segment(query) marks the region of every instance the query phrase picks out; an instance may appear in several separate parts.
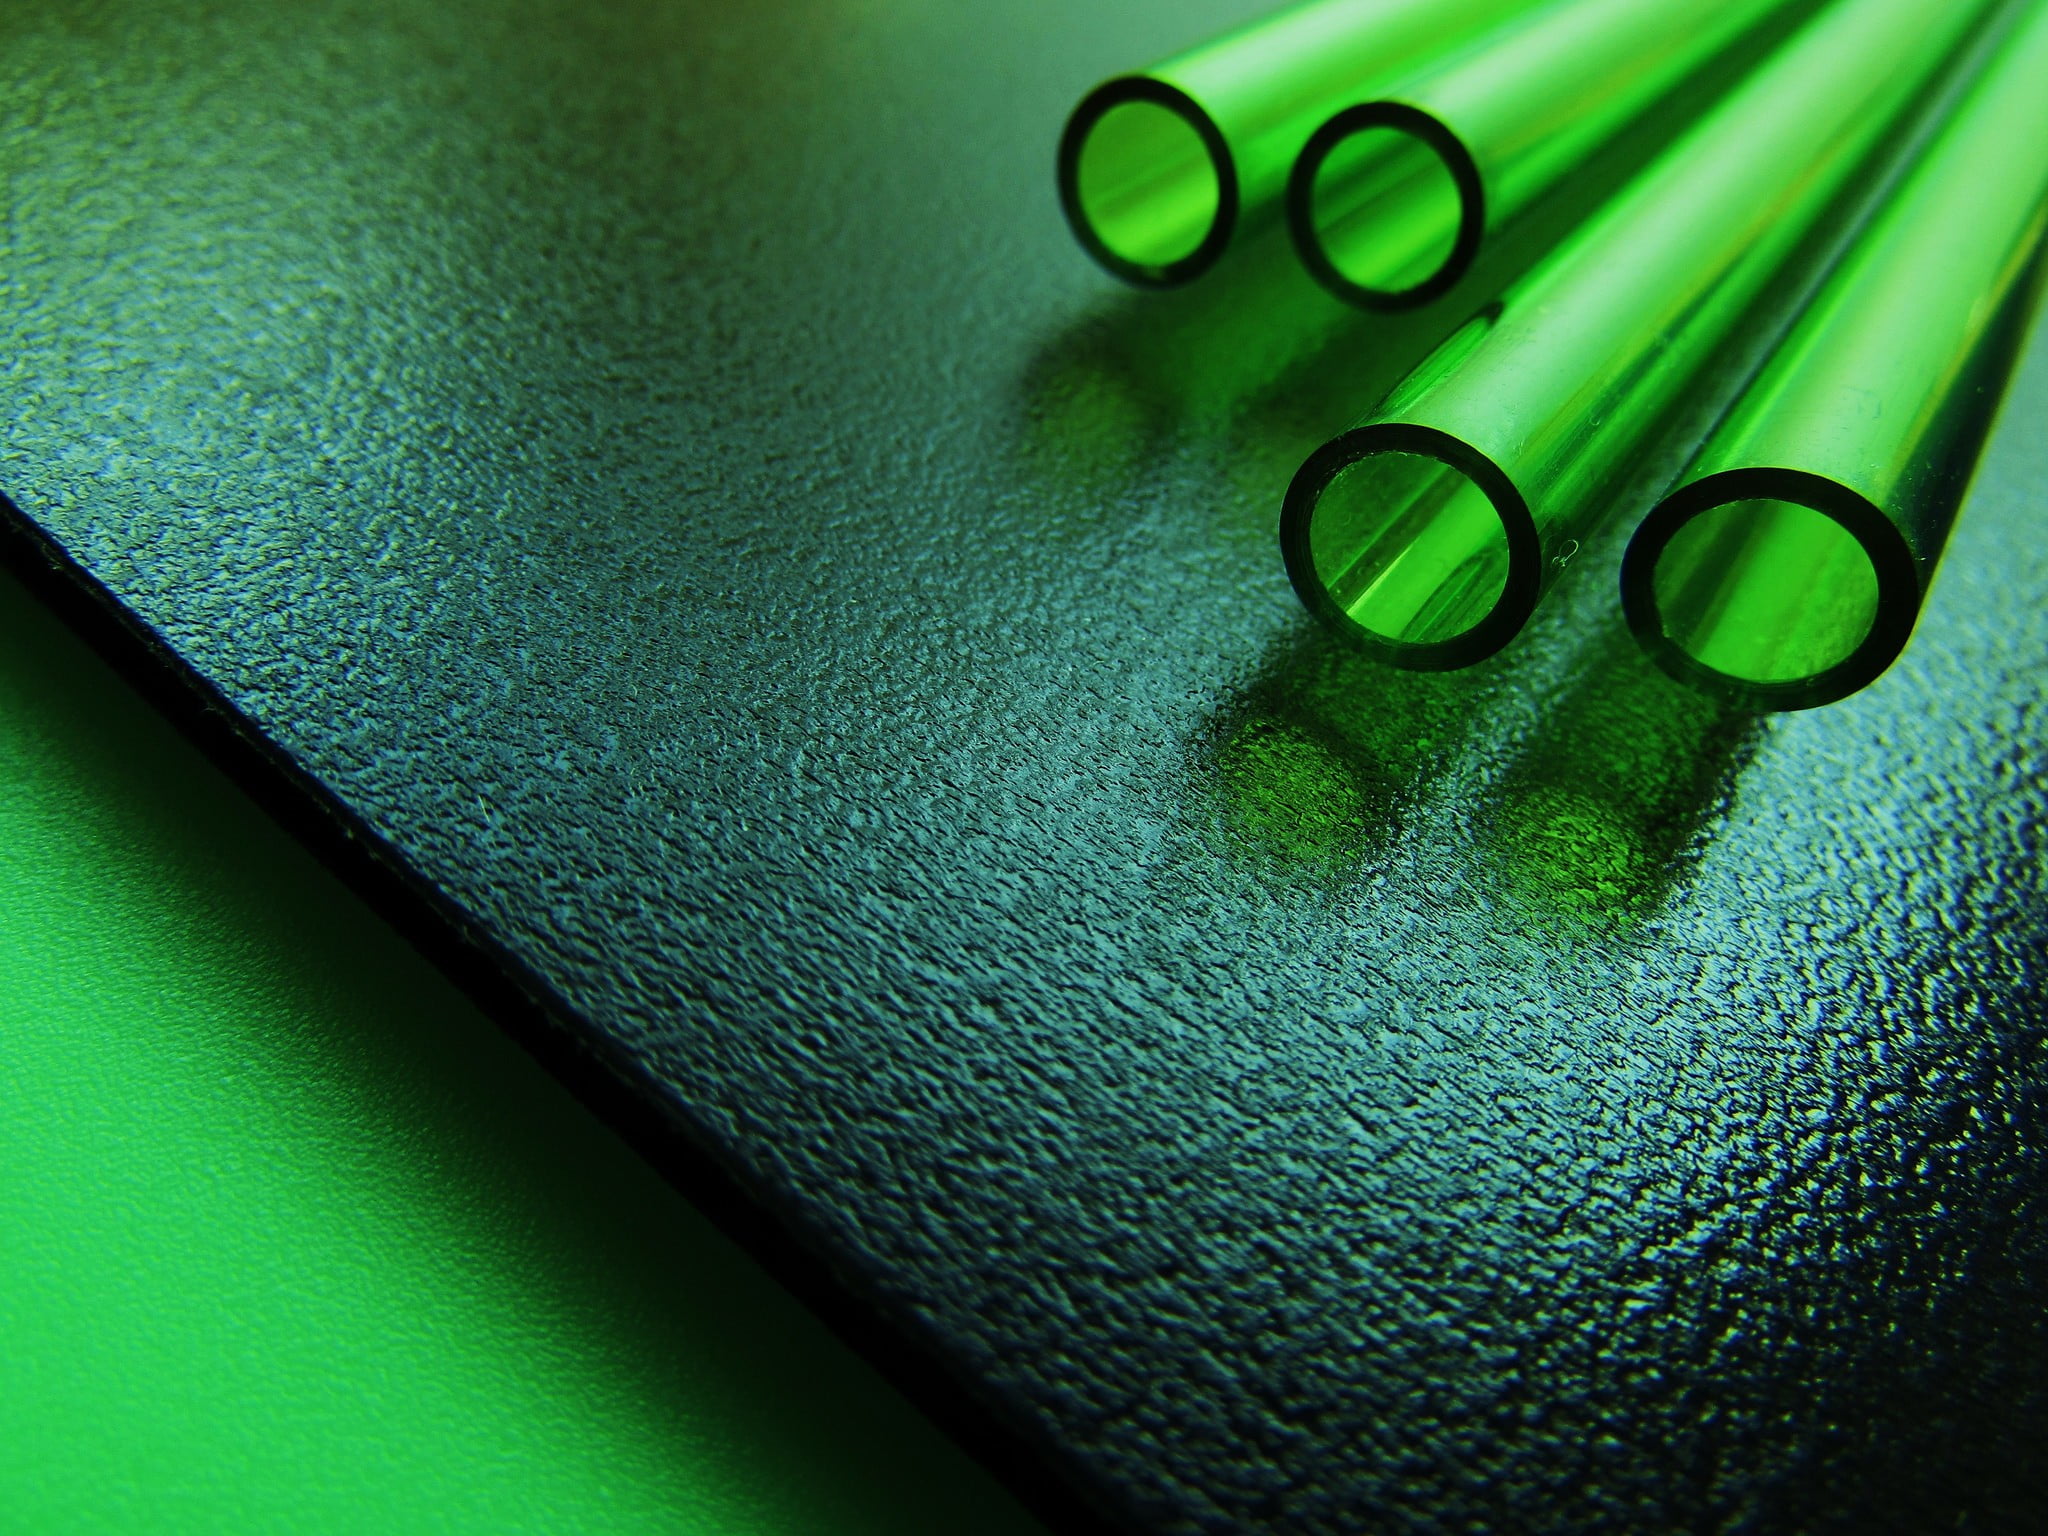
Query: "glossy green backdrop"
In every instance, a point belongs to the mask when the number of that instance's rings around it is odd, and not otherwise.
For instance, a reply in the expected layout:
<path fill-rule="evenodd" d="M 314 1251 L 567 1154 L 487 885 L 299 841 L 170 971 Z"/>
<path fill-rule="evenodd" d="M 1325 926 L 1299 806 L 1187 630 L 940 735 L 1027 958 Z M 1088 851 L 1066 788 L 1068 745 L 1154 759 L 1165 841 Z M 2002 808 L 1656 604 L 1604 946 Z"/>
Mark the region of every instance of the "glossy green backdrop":
<path fill-rule="evenodd" d="M 0 1533 L 306 1531 L 1025 1533 L 1035 1529 L 1009 1498 L 650 1172 L 9 581 L 0 578 Z"/>

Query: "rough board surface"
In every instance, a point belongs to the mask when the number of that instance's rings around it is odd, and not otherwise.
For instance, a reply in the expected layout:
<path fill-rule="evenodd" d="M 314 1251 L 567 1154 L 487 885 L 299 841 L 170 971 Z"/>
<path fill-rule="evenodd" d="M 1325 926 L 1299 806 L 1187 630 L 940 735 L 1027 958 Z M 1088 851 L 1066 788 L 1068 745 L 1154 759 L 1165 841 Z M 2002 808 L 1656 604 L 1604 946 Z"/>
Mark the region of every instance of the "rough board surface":
<path fill-rule="evenodd" d="M 2044 1106 L 2048 359 L 2037 344 L 1912 651 L 1881 684 L 1838 708 L 1756 724 L 1721 716 L 1638 665 L 1614 620 L 1612 548 L 1592 549 L 1552 610 L 1496 663 L 1452 678 L 1389 675 L 1312 635 L 1279 571 L 1273 524 L 1287 473 L 1430 329 L 1348 318 L 1255 248 L 1207 287 L 1164 298 L 1117 291 L 1072 249 L 1050 187 L 1057 122 L 1083 86 L 1235 18 L 1231 5 L 619 4 L 80 0 L 0 15 L 0 485 L 17 510 L 261 735 L 365 844 L 398 865 L 806 1246 L 917 1356 L 936 1359 L 1111 1519 L 1158 1530 L 2035 1529 L 2048 1519 Z"/>

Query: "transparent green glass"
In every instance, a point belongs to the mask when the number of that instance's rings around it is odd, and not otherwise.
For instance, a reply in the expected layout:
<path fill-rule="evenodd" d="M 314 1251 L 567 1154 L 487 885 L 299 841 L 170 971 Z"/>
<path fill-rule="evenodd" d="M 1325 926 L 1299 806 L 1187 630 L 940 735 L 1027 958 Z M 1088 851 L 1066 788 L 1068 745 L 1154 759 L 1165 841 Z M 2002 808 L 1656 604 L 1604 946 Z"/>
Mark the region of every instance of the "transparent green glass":
<path fill-rule="evenodd" d="M 1831 703 L 1875 681 L 1907 644 L 2038 300 L 2048 213 L 2048 6 L 2033 5 L 2021 21 L 1681 478 L 1633 537 L 1622 567 L 1622 596 L 1630 627 L 1652 657 L 1671 674 L 1749 709 L 1793 709 Z"/>
<path fill-rule="evenodd" d="M 1425 670 L 1464 666 L 1494 653 L 1514 636 L 1608 511 L 1613 483 L 1683 404 L 1696 409 L 1712 363 L 1772 296 L 1783 309 L 1811 274 L 1799 255 L 1859 175 L 1886 164 L 1930 85 L 2000 0 L 1836 0 L 1564 242 L 1411 373 L 1372 414 L 1310 455 L 1288 489 L 1281 517 L 1281 547 L 1295 589 L 1318 616 L 1385 661 Z"/>
<path fill-rule="evenodd" d="M 1469 267 L 1490 228 L 1496 230 L 1554 187 L 1682 81 L 1766 20 L 1815 9 L 1816 0 L 1565 0 L 1500 26 L 1479 45 L 1431 62 L 1370 99 L 1349 104 L 1311 135 L 1291 174 L 1286 207 L 1293 238 L 1304 264 L 1331 293 L 1366 309 L 1394 309 L 1425 303 L 1450 289 Z"/>
<path fill-rule="evenodd" d="M 1461 46 L 1537 0 L 1313 0 L 1292 6 L 1139 73 L 1113 78 L 1087 94 L 1069 119 L 1058 151 L 1058 179 L 1063 208 L 1081 243 L 1106 269 L 1136 284 L 1160 286 L 1189 281 L 1214 264 L 1238 230 L 1278 216 L 1291 167 L 1313 130 L 1334 112 L 1429 59 Z"/>

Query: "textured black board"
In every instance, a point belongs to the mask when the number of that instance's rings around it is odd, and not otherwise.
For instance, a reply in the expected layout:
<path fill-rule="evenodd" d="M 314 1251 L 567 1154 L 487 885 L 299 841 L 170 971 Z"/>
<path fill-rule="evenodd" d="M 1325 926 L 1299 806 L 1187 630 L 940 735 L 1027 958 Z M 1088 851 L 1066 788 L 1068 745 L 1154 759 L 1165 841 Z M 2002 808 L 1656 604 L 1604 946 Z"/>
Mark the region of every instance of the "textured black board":
<path fill-rule="evenodd" d="M 624 1128 L 719 1208 L 968 1434 L 981 1415 L 1111 1521 L 1158 1529 L 2036 1529 L 2048 1520 L 2043 1095 L 2047 362 L 2036 344 L 1913 649 L 1881 684 L 1838 708 L 1758 724 L 1723 716 L 1643 670 L 1615 625 L 1612 547 L 1588 549 L 1557 604 L 1496 663 L 1445 678 L 1393 676 L 1332 650 L 1305 625 L 1278 569 L 1272 521 L 1286 474 L 1440 323 L 1348 319 L 1255 249 L 1201 289 L 1162 298 L 1118 293 L 1070 248 L 1050 189 L 1050 144 L 1079 88 L 1241 14 L 1227 4 L 1098 11 L 1081 5 L 259 4 L 111 0 L 0 12 L 0 484 L 11 499 L 9 557 Z"/>

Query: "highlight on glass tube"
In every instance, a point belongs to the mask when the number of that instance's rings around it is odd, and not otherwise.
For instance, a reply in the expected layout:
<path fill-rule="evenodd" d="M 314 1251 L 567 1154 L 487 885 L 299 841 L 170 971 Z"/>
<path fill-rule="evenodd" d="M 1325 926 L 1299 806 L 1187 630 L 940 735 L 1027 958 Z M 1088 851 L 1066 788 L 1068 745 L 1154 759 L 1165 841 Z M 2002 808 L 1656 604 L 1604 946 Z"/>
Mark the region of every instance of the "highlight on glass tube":
<path fill-rule="evenodd" d="M 1429 301 L 1451 288 L 1475 259 L 1486 238 L 1570 176 L 1685 79 L 1774 15 L 1812 10 L 1817 0 L 1561 0 L 1497 28 L 1480 44 L 1427 64 L 1329 118 L 1309 139 L 1290 176 L 1286 210 L 1295 244 L 1306 267 L 1331 293 L 1367 309 L 1403 308 Z"/>
<path fill-rule="evenodd" d="M 1110 79 L 1087 94 L 1066 123 L 1057 158 L 1062 205 L 1080 243 L 1111 272 L 1143 286 L 1186 282 L 1209 268 L 1241 229 L 1277 216 L 1290 168 L 1312 130 L 1336 108 L 1419 63 L 1459 47 L 1540 0 L 1306 0 L 1141 72 Z"/>
<path fill-rule="evenodd" d="M 1411 669 L 1459 667 L 1506 645 L 1608 515 L 1614 486 L 1683 400 L 1693 406 L 1714 376 L 1708 366 L 1770 306 L 1780 314 L 1811 278 L 1810 239 L 1861 180 L 1893 163 L 1927 96 L 2001 0 L 1836 0 L 1557 248 L 1408 376 L 1369 417 L 1310 456 L 1286 492 L 1279 533 L 1290 579 L 1308 607 L 1367 651 Z M 1435 459 L 1442 471 L 1370 462 L 1401 454 Z"/>
<path fill-rule="evenodd" d="M 1875 681 L 1906 647 L 2038 298 L 2048 183 L 2048 7 L 2032 6 L 1982 73 L 1665 500 L 1634 535 L 1622 567 L 1622 599 L 1632 632 L 1665 671 L 1745 708 L 1794 709 L 1831 703 Z"/>

